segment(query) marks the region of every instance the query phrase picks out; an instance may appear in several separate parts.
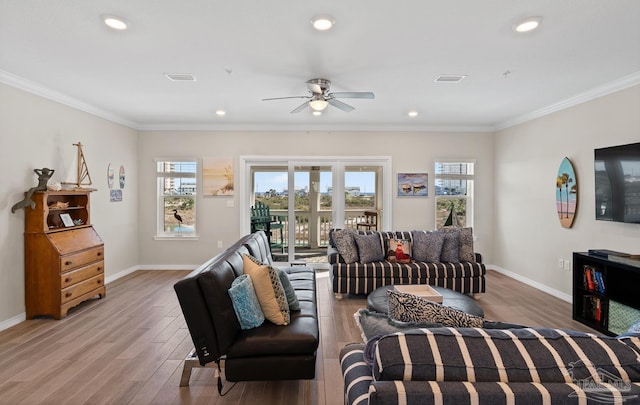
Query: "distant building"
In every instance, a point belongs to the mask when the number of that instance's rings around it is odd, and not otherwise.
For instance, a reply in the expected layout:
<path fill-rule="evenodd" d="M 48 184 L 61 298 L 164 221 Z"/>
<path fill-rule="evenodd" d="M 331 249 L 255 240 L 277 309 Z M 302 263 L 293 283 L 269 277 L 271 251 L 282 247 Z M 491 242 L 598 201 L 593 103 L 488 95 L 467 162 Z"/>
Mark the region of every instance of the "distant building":
<path fill-rule="evenodd" d="M 358 186 L 345 186 L 345 191 L 348 195 L 352 196 L 357 197 L 361 195 L 360 187 Z M 332 187 L 328 186 L 327 191 L 328 195 L 332 193 Z"/>

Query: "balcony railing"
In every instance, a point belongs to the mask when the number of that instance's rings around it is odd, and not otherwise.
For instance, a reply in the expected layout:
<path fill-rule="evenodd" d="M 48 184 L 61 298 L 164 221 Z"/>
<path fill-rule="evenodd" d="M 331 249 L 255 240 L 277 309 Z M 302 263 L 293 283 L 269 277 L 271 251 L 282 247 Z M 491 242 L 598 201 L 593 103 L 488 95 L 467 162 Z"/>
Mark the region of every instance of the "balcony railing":
<path fill-rule="evenodd" d="M 294 230 L 295 234 L 295 247 L 308 247 L 312 248 L 325 247 L 329 246 L 329 231 L 333 228 L 332 213 L 330 210 L 318 211 L 315 216 L 318 221 L 311 221 L 311 215 L 310 211 L 302 211 L 296 210 Z M 364 210 L 349 210 L 345 212 L 345 228 L 351 228 L 355 229 L 358 223 L 366 223 L 366 219 L 364 215 Z M 277 210 L 271 209 L 271 215 L 279 217 L 283 225 L 283 236 L 286 247 L 288 244 L 289 223 L 286 210 Z"/>

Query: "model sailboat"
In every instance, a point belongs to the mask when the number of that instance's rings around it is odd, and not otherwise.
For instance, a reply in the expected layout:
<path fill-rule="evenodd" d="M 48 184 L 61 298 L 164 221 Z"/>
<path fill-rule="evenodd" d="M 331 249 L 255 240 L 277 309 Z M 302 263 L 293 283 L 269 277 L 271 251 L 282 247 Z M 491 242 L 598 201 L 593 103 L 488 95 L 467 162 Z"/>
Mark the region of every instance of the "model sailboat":
<path fill-rule="evenodd" d="M 92 185 L 92 181 L 83 151 L 81 142 L 79 142 L 73 145 L 77 147 L 77 182 L 63 182 L 63 184 L 75 185 L 75 189 L 90 190 L 94 191 L 95 189 L 91 188 L 83 187 Z"/>

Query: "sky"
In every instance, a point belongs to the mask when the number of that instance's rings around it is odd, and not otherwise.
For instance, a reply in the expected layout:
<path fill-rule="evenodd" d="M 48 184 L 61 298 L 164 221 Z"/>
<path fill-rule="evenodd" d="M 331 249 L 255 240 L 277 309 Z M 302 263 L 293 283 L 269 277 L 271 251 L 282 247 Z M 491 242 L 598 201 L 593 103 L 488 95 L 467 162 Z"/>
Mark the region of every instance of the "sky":
<path fill-rule="evenodd" d="M 278 193 L 287 189 L 287 172 L 255 172 L 256 192 L 265 192 L 271 189 L 275 189 Z M 359 186 L 362 193 L 370 193 L 375 192 L 375 176 L 373 172 L 347 172 L 345 175 L 345 187 Z M 294 183 L 296 188 L 300 188 L 309 187 L 309 172 L 294 172 Z M 331 186 L 331 172 L 320 172 L 320 187 L 319 191 L 326 194 L 328 186 Z"/>

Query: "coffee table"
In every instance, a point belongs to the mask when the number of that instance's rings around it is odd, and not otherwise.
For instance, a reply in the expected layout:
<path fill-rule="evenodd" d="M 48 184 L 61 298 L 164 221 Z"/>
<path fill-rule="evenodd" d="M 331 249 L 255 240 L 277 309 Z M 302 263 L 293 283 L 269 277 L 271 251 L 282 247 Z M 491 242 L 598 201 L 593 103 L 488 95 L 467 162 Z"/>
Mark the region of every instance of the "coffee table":
<path fill-rule="evenodd" d="M 442 305 L 456 309 L 471 315 L 484 317 L 484 311 L 476 302 L 472 297 L 443 287 L 431 286 L 435 290 L 442 295 L 443 299 Z M 387 291 L 394 288 L 393 284 L 377 288 L 367 296 L 367 306 L 369 310 L 381 313 L 388 313 L 388 302 Z"/>

